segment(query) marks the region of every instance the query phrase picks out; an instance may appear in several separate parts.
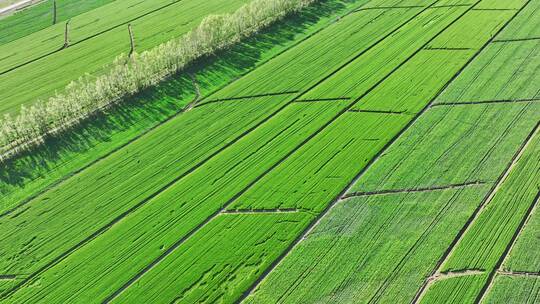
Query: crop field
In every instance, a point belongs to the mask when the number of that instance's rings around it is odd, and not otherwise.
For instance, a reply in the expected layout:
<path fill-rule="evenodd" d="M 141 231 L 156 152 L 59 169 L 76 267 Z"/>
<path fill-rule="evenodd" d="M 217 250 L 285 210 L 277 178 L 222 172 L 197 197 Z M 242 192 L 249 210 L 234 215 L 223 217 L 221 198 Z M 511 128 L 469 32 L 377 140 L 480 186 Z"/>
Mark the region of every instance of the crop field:
<path fill-rule="evenodd" d="M 24 114 L 29 107 L 43 104 L 72 89 L 71 81 L 84 81 L 82 94 L 92 89 L 91 82 L 115 70 L 128 71 L 153 53 L 162 61 L 174 61 L 175 70 L 158 76 L 148 85 L 141 85 L 105 107 L 74 118 L 65 129 L 43 131 L 38 140 L 0 158 L 0 303 L 540 303 L 540 0 L 213 0 L 43 0 L 0 17 L 0 118 L 0 138 L 10 130 L 7 118 Z M 174 40 L 182 38 L 203 50 L 194 56 L 170 54 Z M 277 18 L 272 19 L 257 10 L 264 6 Z M 251 20 L 233 20 L 248 14 Z M 238 38 L 225 31 L 238 30 Z"/>

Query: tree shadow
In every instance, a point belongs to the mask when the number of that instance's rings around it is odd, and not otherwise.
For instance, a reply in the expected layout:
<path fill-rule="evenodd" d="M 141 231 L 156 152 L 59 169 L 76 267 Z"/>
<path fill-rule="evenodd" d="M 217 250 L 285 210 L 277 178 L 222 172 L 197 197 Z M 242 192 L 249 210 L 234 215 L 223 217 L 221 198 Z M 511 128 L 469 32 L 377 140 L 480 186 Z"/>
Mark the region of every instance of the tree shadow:
<path fill-rule="evenodd" d="M 0 196 L 7 196 L 34 179 L 47 178 L 50 172 L 59 166 L 72 160 L 82 153 L 96 154 L 93 160 L 101 158 L 132 141 L 148 130 L 181 113 L 185 105 L 192 101 L 195 96 L 195 91 L 188 73 L 196 76 L 200 88 L 204 95 L 215 91 L 245 74 L 269 57 L 268 53 L 277 46 L 285 46 L 294 42 L 295 38 L 308 32 L 309 28 L 324 18 L 328 18 L 345 7 L 346 3 L 356 2 L 352 0 L 330 0 L 313 5 L 305 9 L 301 13 L 286 18 L 251 37 L 245 39 L 231 48 L 220 51 L 213 55 L 204 57 L 197 60 L 184 70 L 156 86 L 129 98 L 105 113 L 97 113 L 77 126 L 59 134 L 47 137 L 42 144 L 20 153 L 13 158 L 0 164 Z M 72 172 L 94 162 L 89 160 L 72 168 L 67 172 Z"/>

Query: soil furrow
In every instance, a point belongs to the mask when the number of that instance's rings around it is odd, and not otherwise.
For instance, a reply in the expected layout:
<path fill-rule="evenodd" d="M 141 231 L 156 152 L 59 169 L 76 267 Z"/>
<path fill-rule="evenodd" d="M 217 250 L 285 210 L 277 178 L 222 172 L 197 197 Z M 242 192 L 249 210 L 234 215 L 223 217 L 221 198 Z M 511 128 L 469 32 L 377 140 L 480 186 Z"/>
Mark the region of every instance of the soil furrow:
<path fill-rule="evenodd" d="M 404 193 L 408 193 L 425 192 L 445 190 L 452 189 L 464 188 L 474 186 L 480 186 L 490 183 L 483 181 L 475 181 L 471 182 L 439 186 L 435 186 L 422 188 L 402 189 L 387 190 L 364 192 L 355 192 L 349 193 L 345 195 L 341 198 L 343 200 L 355 197 L 359 197 L 377 195 L 382 195 Z"/>

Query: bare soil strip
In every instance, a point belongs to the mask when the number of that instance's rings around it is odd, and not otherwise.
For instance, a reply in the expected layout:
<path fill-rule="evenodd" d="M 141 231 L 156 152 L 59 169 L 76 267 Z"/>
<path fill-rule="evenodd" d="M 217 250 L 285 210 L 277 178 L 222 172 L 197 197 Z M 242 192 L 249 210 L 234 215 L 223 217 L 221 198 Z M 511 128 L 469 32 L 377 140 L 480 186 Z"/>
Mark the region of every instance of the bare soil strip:
<path fill-rule="evenodd" d="M 380 114 L 399 115 L 408 115 L 412 116 L 416 114 L 413 114 L 409 113 L 406 111 L 395 111 L 377 110 L 365 110 L 351 109 L 347 112 L 358 113 L 373 113 Z"/>
<path fill-rule="evenodd" d="M 225 214 L 256 214 L 275 213 L 295 213 L 300 212 L 302 211 L 296 208 L 284 208 L 282 209 L 246 209 L 228 210 L 224 210 L 220 213 Z"/>
<path fill-rule="evenodd" d="M 472 182 L 468 182 L 464 183 L 454 184 L 439 186 L 435 186 L 423 188 L 401 189 L 383 190 L 379 191 L 363 192 L 356 192 L 348 193 L 342 196 L 341 200 L 349 199 L 355 197 L 360 197 L 376 195 L 398 194 L 401 193 L 408 193 L 427 192 L 444 190 L 464 188 L 474 186 L 479 186 L 484 185 L 490 182 L 478 181 L 474 181 Z"/>
<path fill-rule="evenodd" d="M 493 104 L 497 104 L 518 103 L 531 103 L 540 102 L 540 98 L 530 98 L 526 99 L 519 99 L 497 100 L 489 100 L 481 101 L 459 102 L 446 102 L 434 104 L 430 107 L 449 106 L 459 106 L 474 105 Z"/>
<path fill-rule="evenodd" d="M 536 40 L 540 40 L 540 37 L 527 37 L 529 38 L 524 38 L 506 39 L 494 40 L 493 43 L 499 43 L 516 42 L 527 41 Z"/>
<path fill-rule="evenodd" d="M 309 99 L 300 99 L 295 101 L 295 103 L 305 103 L 318 102 L 333 101 L 348 100 L 352 99 L 349 97 L 338 97 L 334 98 L 327 98 Z"/>
<path fill-rule="evenodd" d="M 298 93 L 301 91 L 296 90 L 292 90 L 290 91 L 279 92 L 271 93 L 266 93 L 253 95 L 234 97 L 225 98 L 217 99 L 212 99 L 198 105 L 198 107 L 203 106 L 214 103 L 229 101 L 241 100 L 246 99 L 251 99 L 255 98 L 272 96 L 289 95 Z"/>
<path fill-rule="evenodd" d="M 498 275 L 511 276 L 533 277 L 540 277 L 540 272 L 535 272 L 517 271 L 509 271 L 497 270 L 496 272 Z"/>

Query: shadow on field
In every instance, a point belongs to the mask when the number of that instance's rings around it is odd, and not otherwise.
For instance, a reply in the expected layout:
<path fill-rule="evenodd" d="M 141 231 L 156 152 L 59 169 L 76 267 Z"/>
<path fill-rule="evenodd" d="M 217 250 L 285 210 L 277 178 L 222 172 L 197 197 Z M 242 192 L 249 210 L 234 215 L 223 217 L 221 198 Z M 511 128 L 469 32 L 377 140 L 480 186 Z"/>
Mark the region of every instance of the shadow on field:
<path fill-rule="evenodd" d="M 163 82 L 159 86 L 148 89 L 104 113 L 98 113 L 78 126 L 62 133 L 45 139 L 45 143 L 21 153 L 16 157 L 0 165 L 0 197 L 12 194 L 32 180 L 49 177 L 50 171 L 68 162 L 74 162 L 68 168 L 67 173 L 79 169 L 106 155 L 120 143 L 125 144 L 143 132 L 180 113 L 185 105 L 192 101 L 195 95 L 192 83 L 186 72 L 196 75 L 202 95 L 206 96 L 253 69 L 257 64 L 273 55 L 270 50 L 277 45 L 286 45 L 292 43 L 297 35 L 305 33 L 308 27 L 321 19 L 329 16 L 343 8 L 345 3 L 354 2 L 353 0 L 331 0 L 316 4 L 306 9 L 300 14 L 282 20 L 252 37 L 245 39 L 233 47 L 210 56 L 199 59 L 184 71 Z M 49 184 L 58 179 L 63 179 L 64 171 L 61 176 L 45 182 Z M 115 142 L 114 147 L 107 145 L 111 142 Z M 84 158 L 79 156 L 85 152 Z"/>

